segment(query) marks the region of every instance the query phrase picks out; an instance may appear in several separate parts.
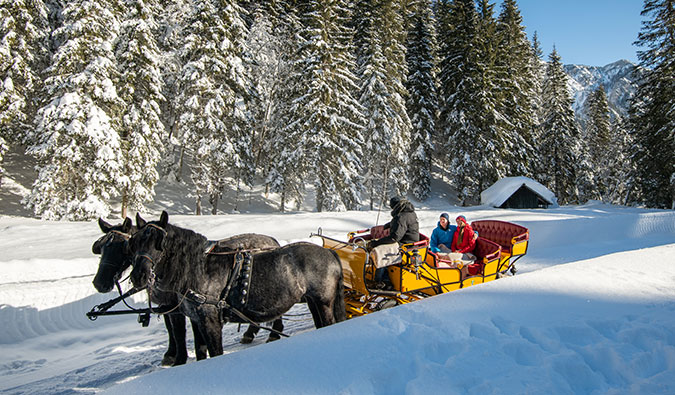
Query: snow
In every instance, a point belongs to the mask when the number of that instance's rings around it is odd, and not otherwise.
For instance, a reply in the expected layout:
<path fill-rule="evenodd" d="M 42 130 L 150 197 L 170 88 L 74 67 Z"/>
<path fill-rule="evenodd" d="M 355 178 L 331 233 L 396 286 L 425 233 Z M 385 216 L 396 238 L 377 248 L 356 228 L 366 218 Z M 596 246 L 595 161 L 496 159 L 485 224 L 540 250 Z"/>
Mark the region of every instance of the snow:
<path fill-rule="evenodd" d="M 0 187 L 0 319 L 4 330 L 0 332 L 0 392 L 8 394 L 112 393 L 313 393 L 675 393 L 675 212 L 613 206 L 594 202 L 581 206 L 567 206 L 544 210 L 506 210 L 487 207 L 457 207 L 447 203 L 455 192 L 443 188 L 440 178 L 432 182 L 432 197 L 424 202 L 415 202 L 423 234 L 430 234 L 441 212 L 465 216 L 471 221 L 489 218 L 514 222 L 531 229 L 529 252 L 517 263 L 519 274 L 315 330 L 305 305 L 297 304 L 284 322 L 289 338 L 267 344 L 261 334 L 252 345 L 239 345 L 238 325 L 228 324 L 223 329 L 225 356 L 196 362 L 188 324 L 188 365 L 165 369 L 159 366 L 168 341 L 162 320 L 154 317 L 146 329 L 133 316 L 101 317 L 92 323 L 84 315 L 95 305 L 111 299 L 116 293 L 97 294 L 91 283 L 99 260 L 91 252 L 91 244 L 102 234 L 95 222 L 44 221 L 20 216 L 29 214 L 17 203 L 30 185 L 32 164 L 20 161 L 15 152 L 8 152 L 8 174 Z M 179 184 L 162 182 L 146 219 L 155 219 L 165 207 L 170 213 L 170 221 L 216 239 L 239 233 L 258 232 L 271 235 L 284 244 L 302 240 L 319 241 L 308 236 L 320 226 L 325 235 L 345 240 L 347 232 L 388 221 L 388 210 L 311 213 L 313 194 L 309 194 L 302 211 L 282 214 L 275 212 L 275 194 L 264 200 L 262 190 L 255 190 L 239 202 L 241 213 L 200 217 L 189 215 L 194 204 Z M 135 295 L 132 304 L 140 308 L 147 305 L 145 295 Z M 234 200 L 221 203 L 222 210 L 228 211 Z"/>
<path fill-rule="evenodd" d="M 551 191 L 543 185 L 536 181 L 527 177 L 521 176 L 516 177 L 506 177 L 499 180 L 491 186 L 481 193 L 481 204 L 493 207 L 499 207 L 522 186 L 526 186 L 533 191 L 552 204 L 553 207 L 557 207 L 557 199 Z"/>
<path fill-rule="evenodd" d="M 92 323 L 84 315 L 92 307 L 116 295 L 98 295 L 91 284 L 98 262 L 90 246 L 101 234 L 95 222 L 54 222 L 0 215 L 0 271 L 0 320 L 5 328 L 0 333 L 0 391 L 11 394 L 28 393 L 155 393 L 381 393 L 675 393 L 675 212 L 604 205 L 596 202 L 582 206 L 568 206 L 545 210 L 506 210 L 483 207 L 459 207 L 446 205 L 441 197 L 417 204 L 422 233 L 430 234 L 440 212 L 466 215 L 469 220 L 496 219 L 518 223 L 531 229 L 529 252 L 518 262 L 519 273 L 510 277 L 401 306 L 315 330 L 304 305 L 296 305 L 285 324 L 291 337 L 267 344 L 262 334 L 252 345 L 240 345 L 236 324 L 224 326 L 225 356 L 196 362 L 191 337 L 188 330 L 190 358 L 186 366 L 162 369 L 159 365 L 168 339 L 162 322 L 154 317 L 147 328 L 140 327 L 134 316 L 102 317 Z M 366 228 L 376 223 L 377 211 L 334 212 L 250 213 L 210 216 L 170 215 L 170 221 L 215 239 L 246 232 L 262 232 L 277 238 L 283 244 L 306 239 L 320 226 L 326 236 L 345 239 L 348 231 Z M 144 294 L 135 297 L 135 306 L 146 306 Z M 148 220 L 156 217 L 156 213 L 145 215 Z"/>

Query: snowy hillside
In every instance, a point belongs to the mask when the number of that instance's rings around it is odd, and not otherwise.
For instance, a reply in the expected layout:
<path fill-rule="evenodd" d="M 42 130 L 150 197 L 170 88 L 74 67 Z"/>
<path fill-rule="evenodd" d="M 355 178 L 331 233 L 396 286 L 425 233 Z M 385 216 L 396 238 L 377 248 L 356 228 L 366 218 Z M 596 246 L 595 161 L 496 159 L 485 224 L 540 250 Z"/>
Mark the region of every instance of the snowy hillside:
<path fill-rule="evenodd" d="M 604 86 L 613 121 L 618 116 L 626 118 L 629 107 L 629 100 L 634 94 L 636 89 L 635 84 L 636 79 L 633 73 L 635 65 L 627 60 L 620 60 L 602 67 L 581 65 L 565 65 L 564 70 L 570 78 L 569 82 L 569 86 L 574 102 L 574 109 L 577 117 L 583 120 L 586 100 L 593 91 L 597 89 L 600 85 Z"/>

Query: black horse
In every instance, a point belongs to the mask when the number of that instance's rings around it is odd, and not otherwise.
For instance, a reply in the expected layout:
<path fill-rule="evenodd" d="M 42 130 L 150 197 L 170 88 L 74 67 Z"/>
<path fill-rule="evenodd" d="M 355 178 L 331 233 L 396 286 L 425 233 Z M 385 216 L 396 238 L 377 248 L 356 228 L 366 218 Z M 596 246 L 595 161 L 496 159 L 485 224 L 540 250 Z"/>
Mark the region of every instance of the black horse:
<path fill-rule="evenodd" d="M 131 282 L 138 287 L 149 285 L 152 289 L 172 290 L 182 301 L 181 308 L 186 315 L 199 322 L 211 356 L 223 354 L 221 329 L 224 323 L 250 320 L 258 323 L 278 319 L 296 303 L 306 301 L 317 329 L 346 319 L 341 262 L 335 252 L 311 243 L 294 243 L 277 249 L 251 253 L 207 254 L 209 242 L 205 237 L 193 231 L 168 224 L 168 214 L 163 212 L 159 221 L 137 224 L 139 230 L 128 242 L 134 254 Z"/>
<path fill-rule="evenodd" d="M 99 292 L 104 293 L 110 292 L 125 270 L 130 267 L 133 255 L 129 252 L 127 240 L 135 233 L 137 228 L 133 226 L 130 219 L 126 218 L 122 224 L 114 226 L 99 218 L 98 224 L 105 235 L 98 239 L 92 247 L 93 254 L 101 254 L 99 267 L 92 284 Z M 169 346 L 162 360 L 162 365 L 170 365 L 175 366 L 183 364 L 187 361 L 186 330 L 185 315 L 178 311 L 164 315 L 165 326 L 169 335 Z M 242 249 L 279 247 L 279 243 L 273 238 L 267 236 L 251 234 L 246 234 L 218 241 L 215 246 L 218 250 L 227 249 Z M 207 355 L 206 345 L 196 322 L 191 321 L 195 343 L 195 351 L 197 360 L 205 359 Z M 177 305 L 179 301 L 174 292 L 160 292 L 156 290 L 152 295 L 154 303 L 171 307 Z M 240 341 L 244 343 L 251 343 L 260 328 L 250 324 Z M 279 319 L 274 321 L 272 328 L 278 331 L 283 331 L 283 322 Z M 279 340 L 279 335 L 275 333 L 270 333 L 268 341 Z M 144 221 L 137 214 L 137 221 Z"/>
<path fill-rule="evenodd" d="M 99 266 L 93 281 L 94 287 L 101 293 L 106 293 L 111 291 L 124 271 L 131 266 L 133 256 L 129 252 L 127 240 L 137 231 L 130 219 L 126 218 L 122 224 L 114 226 L 99 218 L 98 225 L 105 234 L 92 245 L 92 253 L 101 255 Z M 164 320 L 169 336 L 169 346 L 162 359 L 162 365 L 170 365 L 175 366 L 183 364 L 187 361 L 186 330 L 185 315 L 177 311 L 173 313 L 164 315 Z M 206 358 L 206 346 L 195 322 L 192 322 L 196 356 L 198 360 Z M 176 306 L 178 301 L 174 293 L 154 292 L 152 302 L 163 306 Z"/>

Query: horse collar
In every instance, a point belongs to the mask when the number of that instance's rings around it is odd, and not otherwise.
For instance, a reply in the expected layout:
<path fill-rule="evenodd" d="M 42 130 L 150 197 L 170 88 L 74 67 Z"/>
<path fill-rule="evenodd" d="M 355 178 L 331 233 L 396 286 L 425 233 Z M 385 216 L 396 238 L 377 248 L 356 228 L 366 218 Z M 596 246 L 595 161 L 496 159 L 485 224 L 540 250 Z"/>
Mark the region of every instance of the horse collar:
<path fill-rule="evenodd" d="M 248 301 L 251 279 L 251 275 L 253 263 L 252 254 L 248 250 L 235 255 L 235 262 L 233 270 L 231 274 L 233 281 L 228 280 L 228 288 L 225 289 L 223 295 L 221 295 L 221 301 L 225 300 L 229 306 L 241 309 L 245 307 Z"/>

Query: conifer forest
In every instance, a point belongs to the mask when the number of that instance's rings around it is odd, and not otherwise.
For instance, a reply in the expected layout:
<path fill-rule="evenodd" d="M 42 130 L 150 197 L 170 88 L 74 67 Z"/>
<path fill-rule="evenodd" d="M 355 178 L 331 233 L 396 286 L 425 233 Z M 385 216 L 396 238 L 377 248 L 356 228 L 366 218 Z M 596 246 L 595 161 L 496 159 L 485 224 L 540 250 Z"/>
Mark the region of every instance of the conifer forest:
<path fill-rule="evenodd" d="M 197 215 L 208 202 L 214 214 L 226 186 L 241 192 L 257 184 L 280 197 L 279 211 L 298 209 L 312 187 L 318 211 L 371 209 L 392 194 L 408 194 L 423 202 L 429 195 L 434 168 L 444 169 L 444 181 L 456 191 L 460 205 L 480 204 L 480 192 L 505 176 L 528 176 L 554 191 L 560 204 L 582 204 L 592 199 L 614 204 L 675 209 L 675 0 L 644 0 L 642 30 L 635 36 L 640 74 L 627 117 L 610 117 L 606 92 L 600 86 L 587 100 L 584 123 L 575 115 L 560 52 L 542 53 L 536 34 L 528 38 L 516 0 L 504 0 L 499 7 L 489 0 L 308 0 L 300 1 L 162 0 L 0 0 L 0 184 L 3 176 L 3 153 L 18 147 L 36 160 L 36 179 L 24 203 L 38 218 L 83 220 L 111 214 L 113 201 L 124 216 L 154 200 L 156 183 L 164 177 L 190 185 Z"/>

